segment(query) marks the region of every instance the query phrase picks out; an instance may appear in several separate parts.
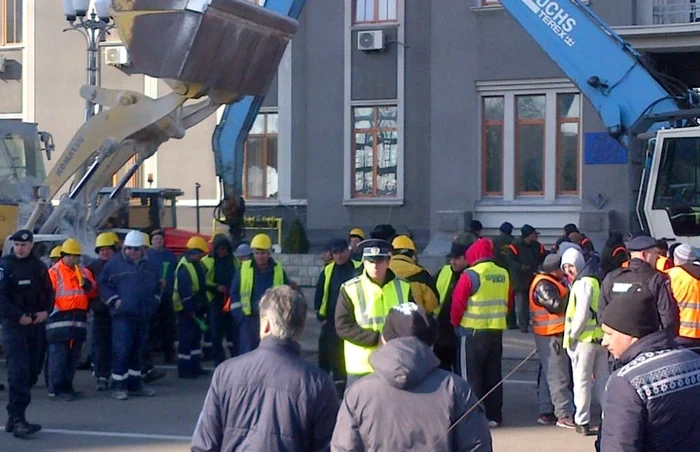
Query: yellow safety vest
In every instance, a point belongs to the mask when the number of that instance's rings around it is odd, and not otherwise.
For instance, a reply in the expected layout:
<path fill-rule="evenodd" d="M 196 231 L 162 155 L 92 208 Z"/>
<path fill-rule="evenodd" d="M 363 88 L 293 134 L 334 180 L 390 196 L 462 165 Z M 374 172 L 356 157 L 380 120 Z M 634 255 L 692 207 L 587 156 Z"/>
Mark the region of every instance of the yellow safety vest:
<path fill-rule="evenodd" d="M 603 333 L 597 317 L 598 306 L 600 293 L 600 284 L 597 279 L 590 277 L 582 277 L 581 281 L 586 280 L 593 286 L 593 297 L 591 301 L 590 312 L 590 317 L 587 322 L 584 332 L 579 337 L 576 341 L 581 342 L 591 343 L 598 339 L 602 339 Z M 565 326 L 563 346 L 568 349 L 572 341 L 571 334 L 571 326 L 576 308 L 576 300 L 574 290 L 570 290 L 569 299 L 566 312 Z"/>
<path fill-rule="evenodd" d="M 214 283 L 215 267 L 215 261 L 214 257 L 210 256 L 205 256 L 201 261 L 204 267 L 206 272 L 205 277 L 207 287 L 218 287 L 218 284 Z M 207 290 L 206 293 L 209 302 L 213 301 L 217 294 Z M 236 258 L 232 254 L 231 259 L 234 265 L 235 266 L 239 265 Z"/>
<path fill-rule="evenodd" d="M 442 306 L 446 298 L 447 293 L 452 276 L 452 269 L 450 264 L 443 266 L 438 275 L 438 278 L 436 284 L 439 296 L 439 303 L 438 307 L 435 312 L 435 316 L 439 313 Z"/>
<path fill-rule="evenodd" d="M 243 263 L 240 270 L 240 300 L 244 314 L 249 316 L 252 315 L 252 311 L 251 300 L 254 281 L 254 276 L 253 261 L 250 260 Z M 273 287 L 279 286 L 284 284 L 284 273 L 281 264 L 275 262 L 273 269 Z"/>
<path fill-rule="evenodd" d="M 478 274 L 480 283 L 479 289 L 469 299 L 460 324 L 462 327 L 477 330 L 506 330 L 506 321 L 509 290 L 509 276 L 508 271 L 492 262 L 486 261 L 477 264 L 470 269 Z"/>
<path fill-rule="evenodd" d="M 173 294 L 173 303 L 175 312 L 183 311 L 184 307 L 178 289 L 178 280 L 177 276 L 181 266 L 185 266 L 191 279 L 193 296 L 195 295 L 200 291 L 198 274 L 194 265 L 183 256 L 176 267 L 175 272 L 175 278 Z"/>
<path fill-rule="evenodd" d="M 336 264 L 332 262 L 325 266 L 324 271 L 324 282 L 323 295 L 320 308 L 319 310 L 319 314 L 324 317 L 326 316 L 328 308 L 328 300 L 330 288 L 330 282 L 332 275 L 334 269 Z M 361 266 L 361 262 L 352 260 L 355 269 Z"/>
<path fill-rule="evenodd" d="M 360 327 L 381 333 L 387 315 L 392 307 L 407 302 L 410 292 L 410 283 L 399 277 L 381 287 L 372 281 L 365 273 L 348 281 L 341 286 L 354 306 L 354 315 L 357 323 Z M 377 346 L 368 347 L 357 345 L 345 340 L 344 345 L 344 354 L 347 374 L 359 375 L 373 372 L 368 358 Z"/>

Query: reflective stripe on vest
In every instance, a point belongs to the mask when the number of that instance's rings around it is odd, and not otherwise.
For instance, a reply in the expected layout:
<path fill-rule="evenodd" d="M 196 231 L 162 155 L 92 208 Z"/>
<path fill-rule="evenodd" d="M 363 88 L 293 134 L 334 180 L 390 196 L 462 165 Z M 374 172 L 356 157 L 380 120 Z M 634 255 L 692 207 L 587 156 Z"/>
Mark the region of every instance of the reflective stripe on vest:
<path fill-rule="evenodd" d="M 619 246 L 613 250 L 611 254 L 612 257 L 615 257 L 618 253 L 622 252 L 623 254 L 627 255 L 627 251 L 626 247 L 622 246 Z"/>
<path fill-rule="evenodd" d="M 61 261 L 48 270 L 55 277 L 52 278 L 54 293 L 54 308 L 53 312 L 75 310 L 87 310 L 89 306 L 89 301 L 85 290 L 80 285 L 82 280 L 86 279 L 90 280 L 84 267 L 78 266 L 70 268 Z M 74 281 L 73 276 L 76 277 Z"/>
<path fill-rule="evenodd" d="M 330 281 L 332 277 L 332 274 L 336 264 L 332 262 L 325 266 L 324 271 L 324 280 L 323 295 L 319 311 L 319 315 L 325 317 L 327 313 L 328 309 L 328 301 L 330 289 Z M 362 265 L 360 261 L 352 260 L 352 263 L 355 269 L 356 269 Z"/>
<path fill-rule="evenodd" d="M 46 330 L 52 330 L 60 328 L 87 328 L 87 323 L 79 321 L 57 321 L 59 322 L 47 323 Z"/>
<path fill-rule="evenodd" d="M 192 293 L 193 295 L 198 293 L 200 289 L 199 284 L 199 276 L 193 263 L 189 261 L 183 256 L 176 267 L 175 272 L 175 278 L 173 294 L 173 303 L 175 312 L 183 311 L 184 307 L 183 302 L 193 299 L 191 297 L 181 298 L 178 289 L 178 274 L 181 266 L 185 267 L 190 277 L 192 286 Z"/>
<path fill-rule="evenodd" d="M 461 327 L 478 330 L 506 330 L 507 301 L 509 294 L 509 278 L 508 271 L 492 262 L 488 261 L 477 264 L 470 269 L 478 274 L 480 286 L 476 293 L 471 296 L 467 302 L 467 307 L 460 323 Z"/>
<path fill-rule="evenodd" d="M 671 281 L 671 288 L 673 296 L 677 300 L 680 312 L 680 325 L 679 336 L 686 338 L 700 339 L 700 281 L 687 272 L 683 267 L 673 267 L 667 271 Z"/>
<path fill-rule="evenodd" d="M 581 342 L 591 343 L 603 337 L 603 333 L 598 320 L 597 315 L 600 292 L 600 284 L 597 279 L 590 277 L 583 277 L 580 281 L 587 281 L 593 288 L 592 298 L 590 308 L 588 313 L 589 317 L 584 330 L 576 341 Z M 569 299 L 566 313 L 565 328 L 563 346 L 568 349 L 571 342 L 571 326 L 576 308 L 576 300 L 573 287 L 569 294 Z"/>
<path fill-rule="evenodd" d="M 410 291 L 410 284 L 401 278 L 397 277 L 391 282 L 381 287 L 374 283 L 364 273 L 360 276 L 352 279 L 341 286 L 353 304 L 356 322 L 360 327 L 378 332 L 382 330 L 386 316 L 392 307 L 407 302 Z M 364 347 L 354 344 L 346 340 L 344 344 L 344 353 L 347 373 L 357 375 L 371 373 L 373 369 L 369 363 L 369 356 L 377 346 Z"/>
<path fill-rule="evenodd" d="M 563 300 L 567 295 L 568 289 L 555 278 L 547 274 L 536 274 L 531 284 L 529 294 L 529 302 L 531 317 L 533 321 L 533 332 L 538 335 L 545 336 L 550 336 L 560 334 L 564 332 L 564 327 L 565 319 L 564 315 L 550 314 L 544 307 L 540 306 L 535 303 L 535 291 L 537 284 L 543 281 L 548 281 L 555 285 L 559 291 L 559 295 Z"/>
<path fill-rule="evenodd" d="M 244 314 L 249 316 L 252 315 L 252 309 L 251 300 L 254 281 L 254 276 L 253 261 L 249 260 L 243 263 L 240 270 L 240 299 Z M 280 286 L 284 284 L 284 275 L 282 266 L 275 261 L 273 269 L 273 282 L 272 287 Z"/>

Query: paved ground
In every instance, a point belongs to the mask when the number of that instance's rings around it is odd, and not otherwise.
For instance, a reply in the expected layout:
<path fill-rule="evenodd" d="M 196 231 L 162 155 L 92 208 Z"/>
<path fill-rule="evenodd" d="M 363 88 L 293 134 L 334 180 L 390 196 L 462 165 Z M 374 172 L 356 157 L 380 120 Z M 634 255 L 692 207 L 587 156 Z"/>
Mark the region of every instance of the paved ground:
<path fill-rule="evenodd" d="M 186 451 L 210 380 L 206 376 L 196 381 L 177 380 L 174 369 L 169 368 L 168 377 L 152 385 L 159 392 L 155 398 L 133 399 L 123 402 L 113 401 L 108 394 L 95 392 L 93 379 L 88 371 L 78 371 L 75 388 L 85 392 L 85 398 L 72 402 L 50 401 L 41 382 L 33 391 L 34 399 L 28 413 L 29 420 L 43 424 L 44 430 L 30 440 L 20 441 L 8 434 L 0 433 L 0 451 L 63 451 L 130 452 L 144 450 L 169 452 Z M 538 426 L 535 422 L 537 417 L 535 381 L 538 367 L 535 361 L 529 361 L 513 375 L 505 385 L 505 426 L 492 432 L 496 451 L 536 451 L 541 452 L 566 450 L 572 452 L 593 451 L 593 439 L 580 436 L 571 431 L 555 427 Z M 534 343 L 530 335 L 507 331 L 504 343 L 504 375 L 532 351 Z M 304 355 L 311 360 L 315 359 L 318 330 L 317 323 L 311 315 L 303 345 Z M 6 381 L 6 370 L 3 362 L 0 366 L 0 381 Z M 7 400 L 7 390 L 0 393 L 0 406 L 4 406 Z M 0 423 L 6 418 L 0 415 Z"/>

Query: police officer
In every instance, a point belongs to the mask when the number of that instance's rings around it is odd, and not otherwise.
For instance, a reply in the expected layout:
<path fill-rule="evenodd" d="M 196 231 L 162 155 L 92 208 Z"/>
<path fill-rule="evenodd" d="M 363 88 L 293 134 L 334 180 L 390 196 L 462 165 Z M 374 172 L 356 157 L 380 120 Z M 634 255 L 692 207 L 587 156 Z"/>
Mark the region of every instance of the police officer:
<path fill-rule="evenodd" d="M 606 306 L 615 301 L 617 297 L 625 295 L 637 290 L 642 286 L 646 286 L 655 298 L 660 319 L 663 328 L 671 333 L 674 338 L 678 335 L 680 324 L 680 317 L 678 304 L 672 296 L 669 279 L 667 275 L 656 270 L 655 266 L 660 253 L 655 239 L 651 237 L 642 235 L 634 238 L 626 245 L 631 257 L 628 267 L 615 269 L 607 275 L 603 281 L 598 311 L 598 318 L 600 318 Z"/>
<path fill-rule="evenodd" d="M 5 430 L 13 433 L 15 437 L 23 438 L 40 430 L 40 425 L 27 423 L 25 416 L 25 411 L 31 400 L 31 387 L 36 381 L 43 363 L 45 328 L 44 323 L 53 304 L 53 292 L 46 267 L 37 256 L 32 255 L 33 235 L 29 230 L 19 230 L 9 238 L 14 242 L 13 248 L 14 254 L 3 257 L 0 261 L 0 315 L 2 319 L 4 345 L 6 350 L 9 388 L 8 419 Z"/>
<path fill-rule="evenodd" d="M 409 282 L 395 275 L 389 268 L 391 245 L 387 240 L 371 239 L 361 243 L 364 269 L 360 275 L 348 281 L 341 286 L 335 313 L 336 330 L 339 337 L 344 340 L 344 353 L 348 387 L 363 376 L 373 372 L 369 362 L 369 356 L 379 343 L 384 321 L 391 308 L 405 302 L 413 302 Z"/>

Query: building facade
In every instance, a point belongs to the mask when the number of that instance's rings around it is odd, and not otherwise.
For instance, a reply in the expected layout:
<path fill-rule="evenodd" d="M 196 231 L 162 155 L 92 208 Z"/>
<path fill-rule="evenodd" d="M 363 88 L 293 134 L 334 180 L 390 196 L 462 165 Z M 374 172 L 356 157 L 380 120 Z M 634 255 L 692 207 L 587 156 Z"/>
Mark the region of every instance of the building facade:
<path fill-rule="evenodd" d="M 631 229 L 644 147 L 637 143 L 627 152 L 608 139 L 597 113 L 545 53 L 496 0 L 307 0 L 298 32 L 289 47 L 247 143 L 243 185 L 249 216 L 282 218 L 283 233 L 294 218 L 301 218 L 313 245 L 358 226 L 368 231 L 377 223 L 391 223 L 400 231 L 410 231 L 428 252 L 443 253 L 449 239 L 473 219 L 479 219 L 490 234 L 505 220 L 518 227 L 526 222 L 541 230 L 547 242 L 558 235 L 563 223 L 576 222 L 591 236 L 604 238 L 610 229 Z M 2 55 L 6 64 L 0 76 L 0 118 L 34 122 L 53 134 L 59 153 L 82 123 L 84 103 L 77 93 L 86 80 L 85 43 L 79 34 L 61 31 L 67 26 L 59 2 L 2 0 Z M 690 86 L 697 86 L 700 29 L 693 0 L 590 0 L 596 13 L 662 70 L 679 77 Z M 219 114 L 189 130 L 185 139 L 168 141 L 133 177 L 130 186 L 180 188 L 185 192 L 178 209 L 180 227 L 195 229 L 195 185 L 199 183 L 200 227 L 205 234 L 212 230 L 212 213 L 221 196 L 210 142 Z M 116 31 L 102 43 L 102 87 L 131 90 L 156 98 L 169 92 L 164 83 L 146 76 L 129 74 L 129 67 L 103 64 L 107 49 L 121 47 Z"/>

